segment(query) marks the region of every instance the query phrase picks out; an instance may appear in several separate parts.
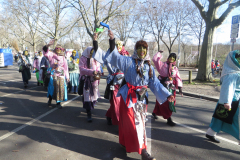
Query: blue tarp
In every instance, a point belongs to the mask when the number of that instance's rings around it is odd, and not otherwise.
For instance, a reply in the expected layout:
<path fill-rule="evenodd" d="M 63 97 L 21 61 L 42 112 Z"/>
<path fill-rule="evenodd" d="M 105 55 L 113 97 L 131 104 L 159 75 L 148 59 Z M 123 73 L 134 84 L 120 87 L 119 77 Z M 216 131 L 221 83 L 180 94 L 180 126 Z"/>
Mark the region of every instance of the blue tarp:
<path fill-rule="evenodd" d="M 4 55 L 4 65 L 6 66 L 13 65 L 13 60 L 12 49 L 8 48 L 2 49 L 1 47 L 0 49 L 0 53 L 3 53 Z"/>

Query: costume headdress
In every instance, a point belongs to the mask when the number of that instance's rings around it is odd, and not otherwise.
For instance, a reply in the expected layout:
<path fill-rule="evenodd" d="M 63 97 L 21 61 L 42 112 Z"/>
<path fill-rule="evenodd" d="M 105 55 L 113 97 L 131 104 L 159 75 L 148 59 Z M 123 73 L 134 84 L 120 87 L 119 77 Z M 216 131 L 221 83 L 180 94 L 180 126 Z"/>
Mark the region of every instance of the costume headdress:
<path fill-rule="evenodd" d="M 138 41 L 137 42 L 135 45 L 134 49 L 134 53 L 132 57 L 134 59 L 135 59 L 136 66 L 136 70 L 140 77 L 142 77 L 143 76 L 141 72 L 140 73 L 140 68 L 141 70 L 144 64 L 144 62 L 147 62 L 150 68 L 149 72 L 149 76 L 151 77 L 153 76 L 150 62 L 151 60 L 149 55 L 148 46 L 147 42 L 146 42 L 142 40 Z M 146 48 L 147 50 L 147 52 L 144 58 L 143 59 L 139 58 L 137 52 L 137 48 L 139 47 L 142 46 Z M 140 60 L 141 61 L 140 65 L 136 65 L 138 64 L 137 60 Z"/>
<path fill-rule="evenodd" d="M 236 58 L 240 57 L 240 51 L 238 50 L 234 50 L 236 51 L 231 51 L 227 56 L 224 63 L 222 72 L 221 77 L 222 77 L 229 74 L 233 74 L 237 73 L 240 74 L 240 66 Z"/>
<path fill-rule="evenodd" d="M 57 44 L 54 50 L 54 52 L 60 56 L 64 56 L 64 50 L 65 50 L 62 46 L 58 44 L 58 46 Z M 58 54 L 56 51 L 58 49 L 62 50 L 60 51 L 62 52 Z"/>

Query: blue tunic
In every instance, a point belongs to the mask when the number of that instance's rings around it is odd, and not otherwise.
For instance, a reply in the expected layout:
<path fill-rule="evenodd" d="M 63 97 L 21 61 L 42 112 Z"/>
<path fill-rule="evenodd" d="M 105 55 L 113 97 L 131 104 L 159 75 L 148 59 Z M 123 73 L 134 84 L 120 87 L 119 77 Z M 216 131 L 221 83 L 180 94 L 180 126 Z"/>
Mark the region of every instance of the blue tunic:
<path fill-rule="evenodd" d="M 121 84 L 123 79 L 120 79 L 124 77 L 124 74 L 119 74 L 115 76 L 112 74 L 118 73 L 120 70 L 117 68 L 113 66 L 109 63 L 108 63 L 106 59 L 109 54 L 110 51 L 108 49 L 107 54 L 101 50 L 99 48 L 96 53 L 95 51 L 92 56 L 92 57 L 100 63 L 104 64 L 107 68 L 109 75 L 107 77 L 107 84 L 109 84 L 113 79 L 113 83 L 114 85 L 119 84 Z"/>
<path fill-rule="evenodd" d="M 111 52 L 113 53 L 107 52 L 106 55 L 106 59 L 112 66 L 112 67 L 116 68 L 120 70 L 124 73 L 126 82 L 127 82 L 131 85 L 136 86 L 148 86 L 154 94 L 156 97 L 159 103 L 164 103 L 171 94 L 160 82 L 157 78 L 155 74 L 155 72 L 153 66 L 151 66 L 153 72 L 153 76 L 151 79 L 149 76 L 149 69 L 150 69 L 148 64 L 144 64 L 143 69 L 143 78 L 139 77 L 139 76 L 136 71 L 136 66 L 135 61 L 132 57 L 128 57 L 120 55 L 116 48 Z M 127 85 L 125 85 L 119 89 L 117 96 L 118 97 L 121 95 L 126 105 L 126 101 L 129 89 Z M 132 99 L 130 95 L 130 102 L 128 108 L 133 107 Z M 146 93 L 147 98 L 148 97 L 148 93 Z M 140 64 L 140 61 L 137 62 Z"/>

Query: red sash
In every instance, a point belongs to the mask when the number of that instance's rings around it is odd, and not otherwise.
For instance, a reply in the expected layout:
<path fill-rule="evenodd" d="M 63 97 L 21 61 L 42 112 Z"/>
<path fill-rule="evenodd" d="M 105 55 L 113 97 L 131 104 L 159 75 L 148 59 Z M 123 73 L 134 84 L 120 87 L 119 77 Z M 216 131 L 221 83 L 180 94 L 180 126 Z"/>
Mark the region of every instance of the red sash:
<path fill-rule="evenodd" d="M 111 74 L 114 76 L 120 74 L 125 74 L 121 72 L 116 72 L 118 73 Z"/>
<path fill-rule="evenodd" d="M 129 89 L 128 92 L 126 101 L 126 105 L 128 106 L 130 101 L 130 94 L 132 98 L 132 102 L 135 103 L 137 102 L 136 92 L 134 92 L 138 89 L 140 89 L 144 87 L 147 88 L 147 86 L 134 86 L 130 84 L 127 82 L 127 85 Z"/>

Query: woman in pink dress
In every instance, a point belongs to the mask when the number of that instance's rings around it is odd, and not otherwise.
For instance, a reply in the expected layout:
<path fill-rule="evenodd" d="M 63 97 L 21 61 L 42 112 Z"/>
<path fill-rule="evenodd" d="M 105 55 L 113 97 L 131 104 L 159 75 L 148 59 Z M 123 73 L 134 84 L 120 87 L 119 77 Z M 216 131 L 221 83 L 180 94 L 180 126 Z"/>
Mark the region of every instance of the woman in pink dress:
<path fill-rule="evenodd" d="M 60 110 L 62 107 L 60 102 L 67 101 L 67 93 L 66 80 L 69 81 L 69 77 L 67 61 L 64 55 L 64 48 L 63 48 L 59 45 L 57 45 L 53 51 L 53 52 L 49 50 L 49 46 L 53 44 L 54 42 L 55 41 L 51 41 L 49 44 L 43 47 L 43 51 L 44 55 L 49 61 L 51 67 L 48 72 L 52 73 L 51 74 L 50 83 L 49 81 L 48 90 L 48 98 L 49 96 L 48 106 L 51 107 L 51 103 L 52 99 L 56 100 L 57 106 Z"/>
<path fill-rule="evenodd" d="M 92 122 L 91 111 L 93 108 L 99 96 L 100 98 L 99 89 L 99 80 L 95 79 L 96 75 L 100 73 L 100 63 L 96 61 L 96 60 L 92 58 L 92 55 L 94 51 L 96 52 L 95 48 L 91 47 L 87 47 L 83 52 L 81 57 L 79 61 L 79 65 L 80 73 L 81 73 L 80 80 L 83 79 L 84 81 L 83 93 L 82 100 L 83 104 L 83 108 L 86 109 L 87 113 L 87 120 L 88 122 Z"/>
<path fill-rule="evenodd" d="M 176 55 L 175 53 L 171 53 L 168 58 L 166 62 L 162 62 L 161 60 L 162 58 L 162 54 L 160 54 L 164 51 L 160 51 L 154 55 L 152 59 L 152 60 L 154 63 L 156 68 L 160 75 L 158 77 L 161 83 L 176 97 L 176 89 L 180 89 L 179 90 L 180 95 L 184 95 L 182 93 L 182 82 L 178 69 L 175 65 L 176 65 Z M 175 108 L 176 98 L 174 102 L 170 102 L 166 101 L 160 105 L 157 100 L 156 103 L 154 110 L 152 114 L 156 120 L 157 119 L 158 119 L 157 115 L 162 116 L 163 116 L 164 119 L 167 119 L 167 124 L 171 126 L 175 126 L 175 124 L 172 120 L 171 118 L 172 112 L 176 112 L 175 109 Z"/>

